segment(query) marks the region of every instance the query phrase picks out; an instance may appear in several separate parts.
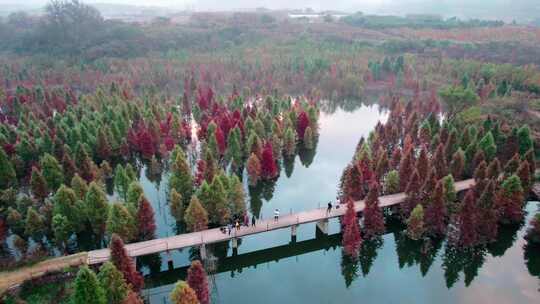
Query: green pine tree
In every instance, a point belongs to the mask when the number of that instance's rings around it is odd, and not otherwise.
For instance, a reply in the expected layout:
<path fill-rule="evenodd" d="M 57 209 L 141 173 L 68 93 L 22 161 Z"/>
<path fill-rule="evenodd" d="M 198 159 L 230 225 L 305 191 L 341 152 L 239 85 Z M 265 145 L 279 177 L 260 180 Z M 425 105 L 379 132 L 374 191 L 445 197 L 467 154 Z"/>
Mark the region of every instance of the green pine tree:
<path fill-rule="evenodd" d="M 171 176 L 169 180 L 169 185 L 170 189 L 174 188 L 177 192 L 181 194 L 183 199 L 184 205 L 188 204 L 191 198 L 193 191 L 193 184 L 191 170 L 187 162 L 183 151 L 179 150 L 173 163 L 171 169 Z"/>
<path fill-rule="evenodd" d="M 64 181 L 64 177 L 63 170 L 61 166 L 55 157 L 47 153 L 41 158 L 41 163 L 42 173 L 47 183 L 50 190 L 55 191 L 62 185 Z"/>
<path fill-rule="evenodd" d="M 75 280 L 73 298 L 72 297 L 73 304 L 86 304 L 90 303 L 97 304 L 106 304 L 107 302 L 103 289 L 100 285 L 96 276 L 95 273 L 86 266 L 80 267 L 80 269 Z"/>
<path fill-rule="evenodd" d="M 17 182 L 16 175 L 13 165 L 9 159 L 7 155 L 4 150 L 0 148 L 0 189 L 6 189 L 10 187 L 14 187 L 17 186 Z"/>
<path fill-rule="evenodd" d="M 136 229 L 135 220 L 132 214 L 128 210 L 122 203 L 113 203 L 109 209 L 106 227 L 107 234 L 110 236 L 115 233 L 119 235 L 126 243 L 134 239 L 136 233 Z"/>
<path fill-rule="evenodd" d="M 122 304 L 124 300 L 128 294 L 129 288 L 125 281 L 122 273 L 110 262 L 105 262 L 100 268 L 97 277 L 98 280 L 105 293 L 106 301 L 109 304 Z"/>
<path fill-rule="evenodd" d="M 94 233 L 100 237 L 104 234 L 106 226 L 107 217 L 109 212 L 109 207 L 106 195 L 102 188 L 96 182 L 91 182 L 85 197 L 85 202 L 87 210 L 86 214 L 91 227 Z"/>

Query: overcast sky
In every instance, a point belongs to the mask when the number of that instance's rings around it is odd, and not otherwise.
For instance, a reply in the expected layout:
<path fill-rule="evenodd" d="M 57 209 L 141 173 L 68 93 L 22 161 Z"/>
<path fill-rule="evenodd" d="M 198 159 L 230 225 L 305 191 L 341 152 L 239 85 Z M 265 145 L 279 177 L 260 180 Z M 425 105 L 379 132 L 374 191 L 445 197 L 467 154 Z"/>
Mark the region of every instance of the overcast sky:
<path fill-rule="evenodd" d="M 316 10 L 341 10 L 349 12 L 360 11 L 369 13 L 388 14 L 427 13 L 436 13 L 447 16 L 497 18 L 508 20 L 510 18 L 540 18 L 540 0 L 82 0 L 86 3 L 112 3 L 150 6 L 173 7 L 179 9 L 210 10 L 226 10 L 249 9 L 260 7 L 275 9 L 290 8 L 294 9 L 310 7 Z M 0 0 L 0 6 L 8 4 L 20 6 L 44 6 L 48 0 Z"/>

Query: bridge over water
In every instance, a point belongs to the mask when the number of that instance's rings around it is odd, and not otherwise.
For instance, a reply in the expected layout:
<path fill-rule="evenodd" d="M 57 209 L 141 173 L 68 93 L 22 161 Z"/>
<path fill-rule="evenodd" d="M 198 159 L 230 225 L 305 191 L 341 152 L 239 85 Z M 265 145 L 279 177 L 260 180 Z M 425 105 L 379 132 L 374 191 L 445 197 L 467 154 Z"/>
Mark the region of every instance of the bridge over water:
<path fill-rule="evenodd" d="M 189 233 L 158 239 L 128 244 L 125 246 L 129 255 L 133 257 L 143 256 L 163 252 L 169 252 L 173 250 L 191 247 L 199 247 L 202 259 L 206 259 L 206 245 L 209 244 L 227 241 L 231 241 L 233 249 L 238 247 L 238 239 L 247 236 L 285 228 L 291 228 L 291 235 L 296 236 L 297 227 L 302 224 L 311 223 L 316 222 L 319 230 L 324 234 L 328 234 L 328 223 L 329 219 L 339 217 L 344 215 L 346 209 L 343 205 L 340 209 L 333 209 L 329 214 L 325 208 L 321 208 L 280 216 L 279 220 L 269 219 L 257 222 L 255 227 L 242 227 L 239 231 L 235 230 L 230 234 L 224 233 L 218 228 L 210 229 L 198 232 Z M 379 204 L 381 208 L 391 207 L 399 204 L 406 200 L 406 193 L 398 193 L 379 197 Z M 109 249 L 105 248 L 88 252 L 88 264 L 98 264 L 107 261 L 110 257 Z M 469 189 L 474 185 L 474 179 L 461 181 L 456 183 L 455 186 L 457 192 Z M 365 206 L 364 200 L 355 202 L 355 211 L 362 212 Z"/>

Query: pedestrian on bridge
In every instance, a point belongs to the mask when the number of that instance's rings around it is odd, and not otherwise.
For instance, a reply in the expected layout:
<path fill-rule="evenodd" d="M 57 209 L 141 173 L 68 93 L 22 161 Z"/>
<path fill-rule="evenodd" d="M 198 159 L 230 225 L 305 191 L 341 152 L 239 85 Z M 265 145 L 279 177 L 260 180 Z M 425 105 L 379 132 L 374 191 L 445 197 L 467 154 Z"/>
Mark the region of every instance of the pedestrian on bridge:
<path fill-rule="evenodd" d="M 229 236 L 230 235 L 232 230 L 232 224 L 230 223 L 228 223 L 227 228 Z"/>
<path fill-rule="evenodd" d="M 327 210 L 327 214 L 330 214 L 332 209 L 332 203 L 331 202 L 332 201 L 328 202 Z"/>
<path fill-rule="evenodd" d="M 256 226 L 256 218 L 253 214 L 251 221 L 251 226 L 254 227 Z"/>
<path fill-rule="evenodd" d="M 274 218 L 275 222 L 277 222 L 279 218 L 279 210 L 277 209 L 275 209 L 274 214 Z"/>

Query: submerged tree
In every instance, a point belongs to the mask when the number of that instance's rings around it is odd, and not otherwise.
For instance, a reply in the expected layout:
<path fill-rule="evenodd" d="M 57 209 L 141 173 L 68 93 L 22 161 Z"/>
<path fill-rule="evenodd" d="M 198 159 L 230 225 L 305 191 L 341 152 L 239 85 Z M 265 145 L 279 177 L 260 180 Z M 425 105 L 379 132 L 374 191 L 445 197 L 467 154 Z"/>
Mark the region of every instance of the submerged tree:
<path fill-rule="evenodd" d="M 86 304 L 88 303 L 103 304 L 107 303 L 104 292 L 97 279 L 95 273 L 86 266 L 80 267 L 80 269 L 75 280 L 75 285 L 73 297 L 73 304 Z"/>
<path fill-rule="evenodd" d="M 124 246 L 124 243 L 118 235 L 112 234 L 111 241 L 109 246 L 111 258 L 111 261 L 114 265 L 123 275 L 126 281 L 134 291 L 140 291 L 144 284 L 143 278 L 139 272 L 137 272 L 134 261 L 128 254 Z"/>
<path fill-rule="evenodd" d="M 184 217 L 184 213 L 185 209 L 183 203 L 182 196 L 175 189 L 171 189 L 170 191 L 170 195 L 169 202 L 171 210 L 171 215 L 178 221 L 183 221 Z"/>
<path fill-rule="evenodd" d="M 91 227 L 94 233 L 100 237 L 102 237 L 106 229 L 107 218 L 109 211 L 109 207 L 106 195 L 105 193 L 97 183 L 91 182 L 88 190 L 85 196 L 85 202 L 87 210 L 87 217 Z"/>
<path fill-rule="evenodd" d="M 504 224 L 519 223 L 523 219 L 524 213 L 523 209 L 524 197 L 523 189 L 519 177 L 515 175 L 512 175 L 504 180 L 499 191 L 497 192 L 496 201 L 496 205 L 501 211 L 500 221 Z"/>
<path fill-rule="evenodd" d="M 342 241 L 345 253 L 351 257 L 356 258 L 362 243 L 358 221 L 353 201 L 349 200 L 346 207 L 347 209 L 345 214 L 343 217 L 343 221 L 342 225 L 343 229 Z"/>
<path fill-rule="evenodd" d="M 188 270 L 188 274 L 186 280 L 188 284 L 195 292 L 200 303 L 201 304 L 206 304 L 210 303 L 208 282 L 207 275 L 200 261 L 197 260 L 192 262 L 192 263 Z"/>
<path fill-rule="evenodd" d="M 407 235 L 413 240 L 418 240 L 422 238 L 425 232 L 424 221 L 424 213 L 422 205 L 418 204 L 412 211 L 407 221 Z"/>
<path fill-rule="evenodd" d="M 33 166 L 31 175 L 30 186 L 32 193 L 37 200 L 42 201 L 43 201 L 48 197 L 49 193 L 49 189 L 47 185 L 47 183 L 40 170 Z"/>
<path fill-rule="evenodd" d="M 445 202 L 444 193 L 444 188 L 443 183 L 440 181 L 436 183 L 435 191 L 432 193 L 431 198 L 427 204 L 425 215 L 425 221 L 426 231 L 429 235 L 437 237 L 445 236 L 447 225 L 446 222 L 447 210 Z"/>
<path fill-rule="evenodd" d="M 123 304 L 124 300 L 127 296 L 129 289 L 125 281 L 122 273 L 110 262 L 105 262 L 100 268 L 97 277 L 98 280 L 105 293 L 106 303 L 113 304 Z"/>
<path fill-rule="evenodd" d="M 174 188 L 177 192 L 181 194 L 183 199 L 184 205 L 188 204 L 191 198 L 193 191 L 193 183 L 192 178 L 191 171 L 185 157 L 184 152 L 178 147 L 174 150 L 178 152 L 177 153 L 171 168 L 171 176 L 169 180 L 169 185 L 170 189 Z"/>
<path fill-rule="evenodd" d="M 208 225 L 208 214 L 201 204 L 197 196 L 193 196 L 189 205 L 185 212 L 184 218 L 188 231 L 193 231 L 191 232 L 199 231 L 207 229 Z"/>
<path fill-rule="evenodd" d="M 139 205 L 137 212 L 138 230 L 138 240 L 143 241 L 154 239 L 155 237 L 156 226 L 154 216 L 154 211 L 150 203 L 143 194 L 140 200 Z"/>
<path fill-rule="evenodd" d="M 379 188 L 377 184 L 373 183 L 370 187 L 367 197 L 365 201 L 365 207 L 363 212 L 364 220 L 363 231 L 366 239 L 371 239 L 381 235 L 384 233 L 385 229 L 384 217 L 381 208 L 379 207 L 379 203 L 378 196 Z"/>
<path fill-rule="evenodd" d="M 47 182 L 48 187 L 53 191 L 55 191 L 61 186 L 64 181 L 64 176 L 62 168 L 55 157 L 47 153 L 46 152 L 41 159 L 40 163 L 44 177 Z"/>
<path fill-rule="evenodd" d="M 135 220 L 133 216 L 127 208 L 121 203 L 113 203 L 109 209 L 109 212 L 107 220 L 106 229 L 109 236 L 116 234 L 123 239 L 127 241 L 131 241 L 135 238 L 137 230 Z"/>
<path fill-rule="evenodd" d="M 249 185 L 254 186 L 257 184 L 261 177 L 262 172 L 260 160 L 259 159 L 255 153 L 251 153 L 250 157 L 248 158 L 247 167 L 248 176 L 249 180 Z"/>
<path fill-rule="evenodd" d="M 3 148 L 0 148 L 0 189 L 5 189 L 16 186 L 17 184 L 16 174 L 13 165 L 9 159 L 6 153 Z"/>
<path fill-rule="evenodd" d="M 278 169 L 276 163 L 276 161 L 273 154 L 273 150 L 271 142 L 269 142 L 265 144 L 262 154 L 261 165 L 261 177 L 264 179 L 274 179 L 278 174 Z"/>
<path fill-rule="evenodd" d="M 476 227 L 475 227 L 477 219 L 477 211 L 475 203 L 475 195 L 473 190 L 468 190 L 465 196 L 460 212 L 459 212 L 457 225 L 459 230 L 459 237 L 457 241 L 459 245 L 466 248 L 471 247 L 476 245 L 478 241 L 478 235 Z"/>
<path fill-rule="evenodd" d="M 178 281 L 175 286 L 170 295 L 171 302 L 174 304 L 199 304 L 196 292 L 184 281 Z"/>

